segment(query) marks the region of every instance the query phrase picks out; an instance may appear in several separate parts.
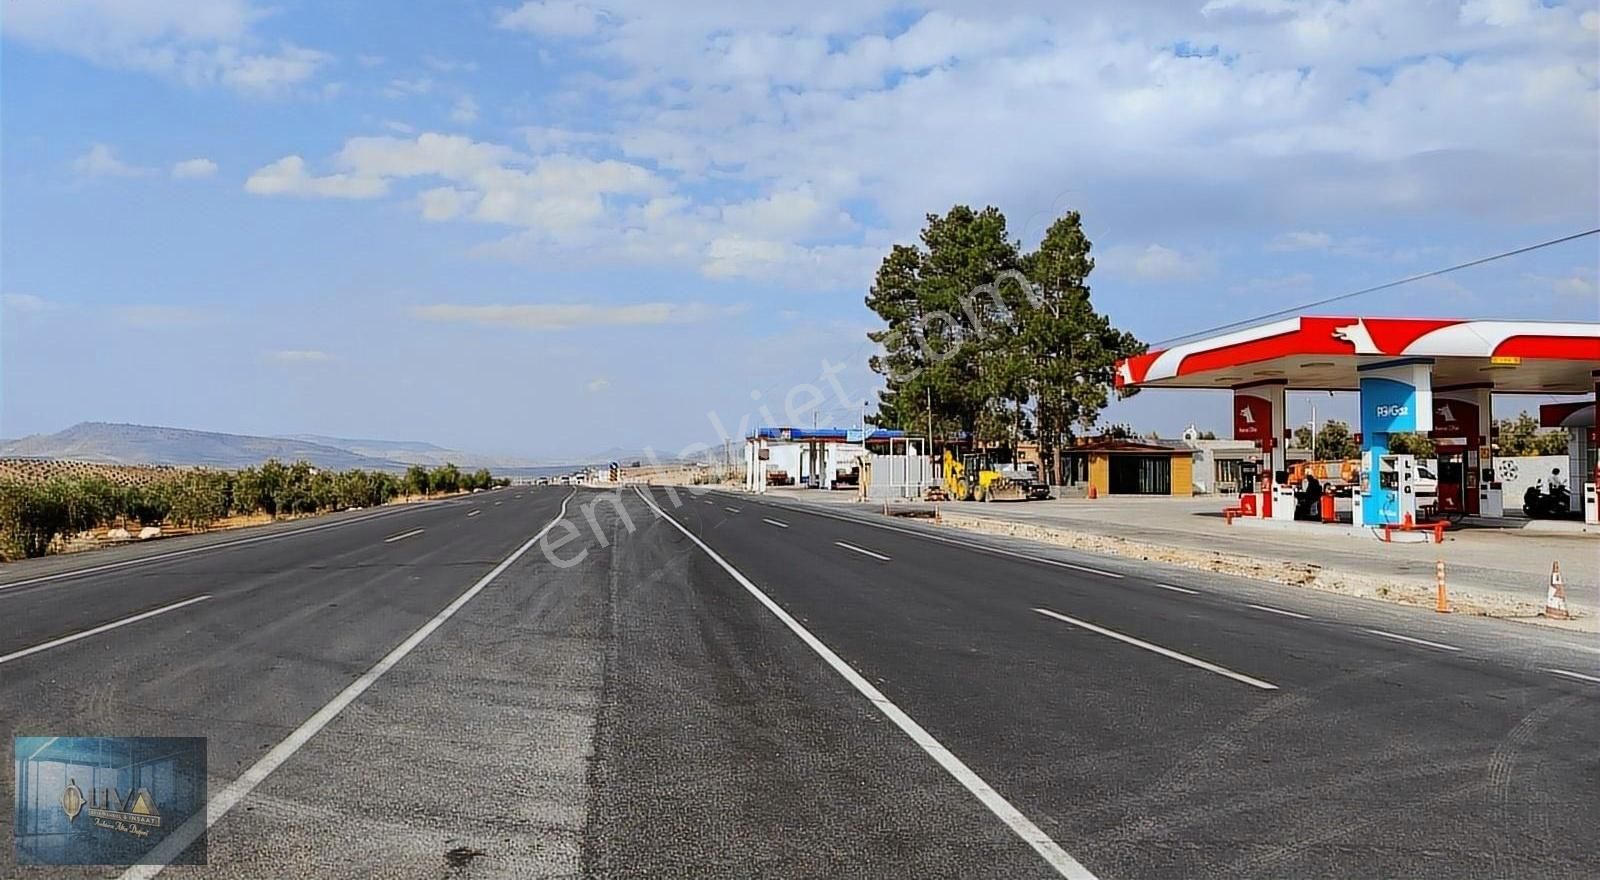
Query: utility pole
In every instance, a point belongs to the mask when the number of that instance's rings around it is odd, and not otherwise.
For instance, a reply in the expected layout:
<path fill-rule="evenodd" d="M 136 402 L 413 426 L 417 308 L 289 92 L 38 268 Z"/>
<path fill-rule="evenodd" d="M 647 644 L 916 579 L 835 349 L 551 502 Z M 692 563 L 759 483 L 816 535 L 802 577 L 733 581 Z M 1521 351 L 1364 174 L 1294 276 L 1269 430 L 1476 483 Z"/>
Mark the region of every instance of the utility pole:
<path fill-rule="evenodd" d="M 1312 444 L 1311 451 L 1311 460 L 1317 460 L 1316 442 L 1317 436 L 1317 420 L 1315 403 L 1311 407 L 1311 431 L 1312 435 L 1311 440 Z"/>
<path fill-rule="evenodd" d="M 931 403 L 931 385 L 926 388 L 927 396 L 927 410 L 928 426 L 927 449 L 925 454 L 929 456 L 931 463 L 933 452 L 932 447 L 934 442 L 933 431 L 933 415 Z"/>

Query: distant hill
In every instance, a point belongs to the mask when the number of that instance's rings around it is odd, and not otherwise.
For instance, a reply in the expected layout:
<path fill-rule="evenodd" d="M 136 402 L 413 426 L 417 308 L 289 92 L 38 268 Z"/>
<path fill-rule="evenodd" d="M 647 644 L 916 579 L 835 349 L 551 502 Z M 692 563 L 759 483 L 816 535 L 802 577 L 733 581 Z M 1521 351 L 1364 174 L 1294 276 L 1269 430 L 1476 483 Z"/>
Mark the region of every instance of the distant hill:
<path fill-rule="evenodd" d="M 238 468 L 257 465 L 271 457 L 290 462 L 303 459 L 319 467 L 334 469 L 358 468 L 399 471 L 412 464 L 435 466 L 449 462 L 468 470 L 483 467 L 507 473 L 547 464 L 543 462 L 471 454 L 416 441 L 355 440 L 309 435 L 271 437 L 222 433 L 167 427 L 96 422 L 84 422 L 53 434 L 28 436 L 0 443 L 0 458 L 39 458 L 129 465 L 144 464 Z"/>
<path fill-rule="evenodd" d="M 488 468 L 494 470 L 547 466 L 551 462 L 519 457 L 484 455 L 445 448 L 434 444 L 418 441 L 394 441 L 370 439 L 339 438 L 311 434 L 288 435 L 282 439 L 312 443 L 344 450 L 358 455 L 410 464 L 422 464 L 430 467 L 450 463 L 466 469 Z"/>

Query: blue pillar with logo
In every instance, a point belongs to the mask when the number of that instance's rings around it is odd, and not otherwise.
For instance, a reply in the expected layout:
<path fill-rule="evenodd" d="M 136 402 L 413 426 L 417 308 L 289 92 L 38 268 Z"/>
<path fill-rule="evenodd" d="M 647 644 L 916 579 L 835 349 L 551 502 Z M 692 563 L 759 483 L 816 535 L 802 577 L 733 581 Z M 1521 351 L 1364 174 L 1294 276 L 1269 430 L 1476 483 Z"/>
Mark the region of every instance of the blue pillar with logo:
<path fill-rule="evenodd" d="M 1361 484 L 1358 489 L 1356 525 L 1372 526 L 1398 523 L 1400 506 L 1394 490 L 1381 487 L 1377 475 L 1382 458 L 1389 453 L 1390 434 L 1431 431 L 1433 412 L 1431 373 L 1433 360 L 1429 358 L 1413 358 L 1358 366 L 1360 376 Z"/>

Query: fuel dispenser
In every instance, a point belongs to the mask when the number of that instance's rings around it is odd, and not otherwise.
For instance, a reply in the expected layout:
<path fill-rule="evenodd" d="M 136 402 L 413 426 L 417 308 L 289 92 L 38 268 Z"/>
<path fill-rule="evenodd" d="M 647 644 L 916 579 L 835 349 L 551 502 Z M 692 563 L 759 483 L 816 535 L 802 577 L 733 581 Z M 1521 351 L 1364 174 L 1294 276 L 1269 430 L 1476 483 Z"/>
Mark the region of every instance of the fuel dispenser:
<path fill-rule="evenodd" d="M 1415 457 L 1410 455 L 1383 454 L 1378 456 L 1377 468 L 1378 484 L 1366 503 L 1378 505 L 1380 521 L 1397 524 L 1416 520 L 1416 494 L 1417 472 Z"/>

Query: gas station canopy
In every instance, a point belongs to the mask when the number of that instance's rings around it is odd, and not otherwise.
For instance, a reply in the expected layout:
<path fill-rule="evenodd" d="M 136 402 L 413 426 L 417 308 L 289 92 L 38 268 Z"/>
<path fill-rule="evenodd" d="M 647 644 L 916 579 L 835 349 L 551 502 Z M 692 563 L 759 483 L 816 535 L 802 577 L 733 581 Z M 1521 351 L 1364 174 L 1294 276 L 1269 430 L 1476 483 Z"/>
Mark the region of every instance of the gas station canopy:
<path fill-rule="evenodd" d="M 1496 393 L 1590 394 L 1596 387 L 1595 371 L 1600 370 L 1600 323 L 1300 316 L 1227 333 L 1128 358 L 1116 364 L 1116 387 L 1232 388 L 1266 382 L 1280 383 L 1294 389 L 1355 391 L 1361 387 L 1360 366 L 1403 360 L 1432 361 L 1432 386 L 1491 386 Z"/>

